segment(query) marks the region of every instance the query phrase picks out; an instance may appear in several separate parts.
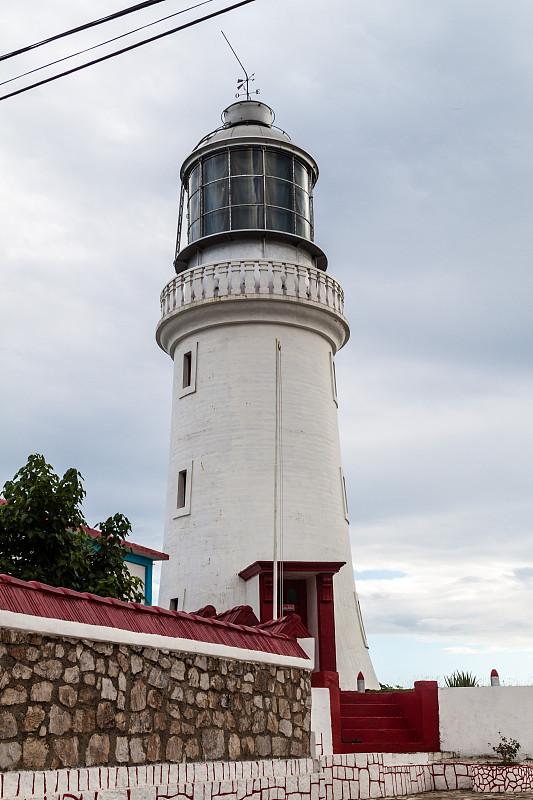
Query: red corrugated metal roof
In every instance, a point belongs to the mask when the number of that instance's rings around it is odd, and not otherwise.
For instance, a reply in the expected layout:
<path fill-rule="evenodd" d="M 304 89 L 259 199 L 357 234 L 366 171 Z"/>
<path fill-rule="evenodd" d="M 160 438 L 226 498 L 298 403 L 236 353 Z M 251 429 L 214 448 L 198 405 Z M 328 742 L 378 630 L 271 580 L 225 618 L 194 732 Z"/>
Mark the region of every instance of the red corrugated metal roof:
<path fill-rule="evenodd" d="M 103 598 L 87 593 L 81 593 L 63 588 L 55 588 L 36 582 L 27 582 L 5 575 L 0 575 L 0 609 L 41 617 L 117 628 L 142 633 L 147 633 L 226 645 L 253 651 L 259 651 L 301 658 L 308 657 L 294 638 L 227 622 L 135 603 L 128 603 L 110 598 Z"/>
<path fill-rule="evenodd" d="M 253 627 L 259 625 L 259 621 L 254 613 L 250 605 L 239 605 L 227 611 L 216 614 L 215 619 L 242 625 L 245 625 Z"/>
<path fill-rule="evenodd" d="M 295 638 L 310 638 L 311 635 L 303 623 L 300 617 L 297 613 L 291 613 L 276 620 L 271 620 L 257 625 L 260 630 L 268 631 L 279 634 L 285 634 Z"/>

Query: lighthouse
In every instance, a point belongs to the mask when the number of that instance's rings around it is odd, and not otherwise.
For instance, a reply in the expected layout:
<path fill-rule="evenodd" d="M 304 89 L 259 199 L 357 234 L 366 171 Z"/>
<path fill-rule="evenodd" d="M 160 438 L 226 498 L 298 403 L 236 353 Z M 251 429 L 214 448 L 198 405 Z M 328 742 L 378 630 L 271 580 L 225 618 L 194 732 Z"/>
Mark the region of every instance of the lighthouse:
<path fill-rule="evenodd" d="M 327 256 L 314 240 L 313 191 L 319 174 L 315 159 L 274 124 L 274 112 L 265 104 L 248 98 L 232 104 L 222 114 L 222 126 L 205 136 L 182 164 L 178 242 L 174 264 L 176 275 L 163 290 L 156 341 L 174 362 L 172 416 L 164 548 L 170 559 L 162 565 L 159 605 L 192 612 L 211 604 L 218 612 L 247 604 L 262 623 L 295 611 L 316 641 L 315 666 L 316 676 L 338 673 L 341 689 L 357 690 L 357 675 L 362 671 L 368 688 L 378 688 L 367 645 L 354 579 L 345 484 L 340 453 L 334 356 L 349 338 L 349 325 L 343 314 L 343 288 L 327 271 Z M 187 244 L 180 246 L 185 227 Z"/>

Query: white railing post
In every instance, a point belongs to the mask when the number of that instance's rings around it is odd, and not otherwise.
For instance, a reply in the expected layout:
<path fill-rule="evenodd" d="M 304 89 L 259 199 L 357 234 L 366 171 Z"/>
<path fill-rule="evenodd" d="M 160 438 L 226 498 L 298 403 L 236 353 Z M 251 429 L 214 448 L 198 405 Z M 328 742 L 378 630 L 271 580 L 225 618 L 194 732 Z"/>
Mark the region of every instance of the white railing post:
<path fill-rule="evenodd" d="M 244 294 L 255 294 L 255 262 L 244 262 Z"/>
<path fill-rule="evenodd" d="M 218 264 L 219 281 L 218 288 L 218 296 L 225 296 L 229 294 L 228 280 L 229 270 L 230 266 L 228 262 L 223 264 Z"/>
<path fill-rule="evenodd" d="M 263 261 L 258 262 L 259 274 L 259 294 L 269 294 L 270 292 L 269 264 L 269 262 Z"/>
<path fill-rule="evenodd" d="M 317 277 L 318 283 L 318 298 L 319 302 L 323 304 L 327 304 L 326 291 L 326 276 L 322 271 L 318 271 Z"/>
<path fill-rule="evenodd" d="M 191 300 L 197 301 L 203 299 L 203 278 L 204 268 L 202 265 L 201 267 L 197 267 L 192 270 L 192 295 Z"/>
<path fill-rule="evenodd" d="M 309 269 L 309 299 L 317 302 L 318 300 L 317 269 Z"/>
<path fill-rule="evenodd" d="M 187 270 L 184 274 L 182 279 L 183 281 L 183 301 L 184 305 L 189 303 L 193 301 L 192 292 L 192 270 Z"/>
<path fill-rule="evenodd" d="M 231 275 L 227 277 L 229 278 L 228 283 L 229 292 L 232 295 L 236 295 L 241 294 L 241 263 L 238 261 L 232 261 L 229 266 L 231 267 Z"/>
<path fill-rule="evenodd" d="M 274 261 L 272 263 L 272 293 L 275 295 L 283 295 L 282 270 L 283 266 L 282 262 Z"/>
<path fill-rule="evenodd" d="M 307 268 L 298 265 L 296 269 L 297 273 L 297 293 L 300 298 L 307 299 L 308 291 L 308 272 Z"/>
<path fill-rule="evenodd" d="M 296 264 L 285 263 L 285 268 L 286 280 L 285 285 L 286 291 L 286 295 L 291 296 L 296 296 Z"/>
<path fill-rule="evenodd" d="M 204 277 L 204 298 L 213 298 L 215 294 L 215 264 L 205 266 Z"/>

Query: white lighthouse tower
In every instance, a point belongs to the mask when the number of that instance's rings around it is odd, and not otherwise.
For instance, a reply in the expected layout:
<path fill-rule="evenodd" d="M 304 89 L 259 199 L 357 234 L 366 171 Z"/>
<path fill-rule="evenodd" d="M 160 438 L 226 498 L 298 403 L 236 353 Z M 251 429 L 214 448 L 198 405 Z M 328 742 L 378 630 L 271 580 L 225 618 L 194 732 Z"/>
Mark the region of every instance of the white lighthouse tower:
<path fill-rule="evenodd" d="M 210 603 L 219 611 L 249 604 L 261 622 L 295 610 L 317 642 L 316 673 L 338 673 L 342 689 L 357 689 L 357 675 L 362 670 L 368 688 L 379 688 L 369 656 L 354 581 L 345 488 L 340 455 L 334 357 L 350 336 L 343 313 L 343 290 L 337 281 L 326 273 L 327 258 L 313 240 L 313 188 L 319 175 L 316 161 L 273 124 L 273 111 L 265 104 L 249 99 L 234 103 L 223 112 L 223 125 L 203 138 L 183 164 L 178 250 L 186 195 L 187 245 L 175 255 L 176 276 L 162 291 L 162 317 L 157 329 L 157 342 L 174 360 L 173 404 L 164 550 L 170 555 L 162 570 L 159 605 L 192 612 Z"/>

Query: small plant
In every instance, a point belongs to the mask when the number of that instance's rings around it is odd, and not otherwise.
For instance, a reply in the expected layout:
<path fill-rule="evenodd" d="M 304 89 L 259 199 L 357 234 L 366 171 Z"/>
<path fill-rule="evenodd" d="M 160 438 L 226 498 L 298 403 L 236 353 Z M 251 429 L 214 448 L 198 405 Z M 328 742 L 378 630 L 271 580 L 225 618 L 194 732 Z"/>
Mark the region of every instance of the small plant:
<path fill-rule="evenodd" d="M 503 736 L 500 730 L 499 732 L 500 738 L 500 742 L 497 746 L 493 746 L 489 741 L 489 746 L 491 746 L 493 751 L 502 758 L 502 764 L 507 765 L 516 763 L 516 757 L 521 746 L 520 746 L 519 742 L 514 739 Z"/>
<path fill-rule="evenodd" d="M 448 687 L 474 687 L 479 686 L 478 678 L 471 673 L 457 670 L 450 675 L 445 677 L 445 685 Z"/>
<path fill-rule="evenodd" d="M 388 692 L 403 691 L 405 687 L 398 685 L 390 685 L 382 683 L 380 683 L 380 690 L 378 691 L 384 692 Z"/>

